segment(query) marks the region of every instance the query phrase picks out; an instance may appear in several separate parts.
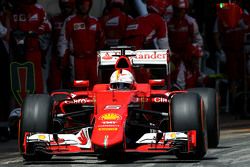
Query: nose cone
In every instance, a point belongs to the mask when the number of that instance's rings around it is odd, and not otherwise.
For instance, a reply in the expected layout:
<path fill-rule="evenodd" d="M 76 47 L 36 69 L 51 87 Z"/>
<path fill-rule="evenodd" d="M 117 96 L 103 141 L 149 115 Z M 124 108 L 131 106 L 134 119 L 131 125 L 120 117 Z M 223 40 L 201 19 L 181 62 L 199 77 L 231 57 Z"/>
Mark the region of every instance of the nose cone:
<path fill-rule="evenodd" d="M 133 92 L 127 91 L 101 91 L 96 93 L 96 104 L 98 104 L 96 108 L 95 122 L 92 134 L 91 140 L 93 145 L 106 149 L 120 144 L 123 144 L 124 138 L 124 129 L 128 113 L 128 105 L 130 102 L 133 95 Z"/>
<path fill-rule="evenodd" d="M 92 135 L 92 139 L 91 140 L 93 145 L 95 145 L 101 148 L 102 148 L 106 149 L 116 145 L 123 143 L 124 133 L 124 120 L 121 115 L 114 113 L 106 113 L 108 114 L 99 115 L 99 116 L 95 124 Z"/>

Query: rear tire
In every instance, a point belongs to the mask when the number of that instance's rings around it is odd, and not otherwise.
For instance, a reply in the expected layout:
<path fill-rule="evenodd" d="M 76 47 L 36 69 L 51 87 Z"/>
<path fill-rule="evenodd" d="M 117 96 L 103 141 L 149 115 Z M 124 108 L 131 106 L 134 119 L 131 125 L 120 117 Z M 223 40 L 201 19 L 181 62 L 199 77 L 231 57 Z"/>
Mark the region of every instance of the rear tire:
<path fill-rule="evenodd" d="M 53 155 L 42 153 L 44 152 L 34 152 L 33 147 L 33 146 L 27 148 L 27 152 L 31 152 L 33 154 L 24 154 L 24 150 L 23 146 L 25 134 L 25 132 L 44 133 L 49 133 L 51 132 L 53 128 L 53 123 L 52 125 L 53 120 L 52 115 L 53 105 L 54 101 L 53 101 L 52 97 L 46 94 L 31 94 L 33 95 L 28 95 L 25 99 L 22 108 L 22 113 L 20 122 L 19 139 L 19 146 L 21 154 L 23 154 L 23 158 L 28 161 L 41 160 L 50 160 L 52 156 Z"/>
<path fill-rule="evenodd" d="M 215 89 L 211 88 L 193 88 L 188 90 L 191 92 L 193 92 L 198 94 L 202 97 L 204 104 L 205 107 L 204 107 L 206 115 L 207 130 L 208 136 L 208 147 L 211 148 L 215 148 L 218 146 L 220 138 L 220 133 L 219 118 L 218 99 Z"/>
<path fill-rule="evenodd" d="M 202 159 L 205 155 L 207 151 L 207 131 L 205 121 L 205 115 L 203 110 L 203 106 L 201 104 L 201 98 L 198 94 L 192 93 L 184 93 L 182 94 L 176 94 L 172 99 L 171 108 L 172 114 L 171 112 L 172 118 L 172 127 L 173 131 L 178 132 L 183 131 L 196 130 L 196 136 L 197 146 L 195 151 L 193 152 L 188 153 L 179 151 L 176 152 L 176 157 L 179 159 Z"/>

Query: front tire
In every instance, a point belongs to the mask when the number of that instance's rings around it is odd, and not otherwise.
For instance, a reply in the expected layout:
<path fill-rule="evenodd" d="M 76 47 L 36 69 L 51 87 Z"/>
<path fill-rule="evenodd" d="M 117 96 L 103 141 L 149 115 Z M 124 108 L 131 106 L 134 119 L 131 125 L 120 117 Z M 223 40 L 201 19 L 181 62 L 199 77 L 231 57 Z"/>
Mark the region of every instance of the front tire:
<path fill-rule="evenodd" d="M 202 159 L 205 155 L 207 151 L 207 131 L 205 121 L 205 116 L 202 105 L 200 96 L 198 94 L 192 93 L 185 93 L 181 94 L 177 94 L 173 96 L 171 105 L 172 125 L 172 130 L 176 132 L 183 131 L 196 130 L 196 136 L 197 146 L 194 152 L 188 152 L 190 153 L 184 152 L 178 151 L 177 150 L 176 155 L 178 159 Z"/>
<path fill-rule="evenodd" d="M 193 88 L 188 90 L 191 92 L 193 92 L 199 94 L 202 98 L 204 103 L 206 116 L 207 129 L 208 133 L 208 147 L 211 148 L 215 148 L 218 146 L 220 138 L 219 116 L 218 101 L 218 99 L 217 94 L 214 88 Z"/>
<path fill-rule="evenodd" d="M 50 133 L 53 128 L 53 123 L 52 125 L 53 120 L 52 115 L 53 105 L 54 101 L 53 101 L 52 97 L 46 94 L 31 94 L 33 95 L 28 95 L 25 99 L 22 108 L 22 113 L 20 122 L 19 139 L 19 148 L 22 155 L 23 153 L 23 158 L 28 161 L 39 160 L 47 160 L 51 159 L 52 155 L 47 154 L 40 152 L 35 152 L 32 145 L 31 147 L 27 146 L 26 154 L 24 154 L 24 146 L 23 146 L 25 139 L 24 141 L 25 134 L 26 132 L 43 133 Z M 31 154 L 28 153 L 30 152 Z"/>

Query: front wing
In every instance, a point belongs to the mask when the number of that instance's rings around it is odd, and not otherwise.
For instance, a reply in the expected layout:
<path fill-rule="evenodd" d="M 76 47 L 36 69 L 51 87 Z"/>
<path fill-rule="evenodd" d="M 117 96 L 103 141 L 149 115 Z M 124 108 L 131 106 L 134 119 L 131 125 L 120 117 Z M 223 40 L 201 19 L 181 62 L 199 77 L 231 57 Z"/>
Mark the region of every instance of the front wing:
<path fill-rule="evenodd" d="M 23 154 L 33 154 L 36 152 L 42 152 L 48 154 L 58 155 L 62 154 L 83 153 L 96 153 L 93 144 L 91 143 L 90 132 L 92 128 L 84 128 L 80 130 L 77 134 L 50 134 L 38 133 L 34 134 L 26 132 L 23 145 L 24 150 Z M 155 153 L 163 153 L 170 152 L 176 150 L 188 153 L 194 151 L 196 147 L 196 130 L 192 130 L 187 132 L 176 132 L 154 133 L 147 133 L 143 135 L 140 139 L 136 141 L 135 147 L 131 148 L 127 148 L 125 143 L 123 150 L 118 150 L 125 152 L 132 152 Z M 32 146 L 33 150 L 29 148 Z M 108 151 L 108 148 L 105 150 Z"/>

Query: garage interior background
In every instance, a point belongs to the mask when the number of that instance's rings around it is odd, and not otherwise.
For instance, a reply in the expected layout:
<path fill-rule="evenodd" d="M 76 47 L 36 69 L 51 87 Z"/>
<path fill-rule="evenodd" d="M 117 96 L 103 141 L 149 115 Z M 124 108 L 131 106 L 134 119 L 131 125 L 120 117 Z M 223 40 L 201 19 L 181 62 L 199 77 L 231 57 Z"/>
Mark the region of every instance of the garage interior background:
<path fill-rule="evenodd" d="M 42 4 L 46 11 L 47 11 L 48 15 L 54 15 L 60 12 L 59 9 L 58 4 L 58 0 L 38 0 L 39 3 Z M 93 0 L 93 6 L 90 12 L 90 14 L 96 17 L 97 17 L 101 16 L 103 9 L 105 5 L 105 0 Z"/>

